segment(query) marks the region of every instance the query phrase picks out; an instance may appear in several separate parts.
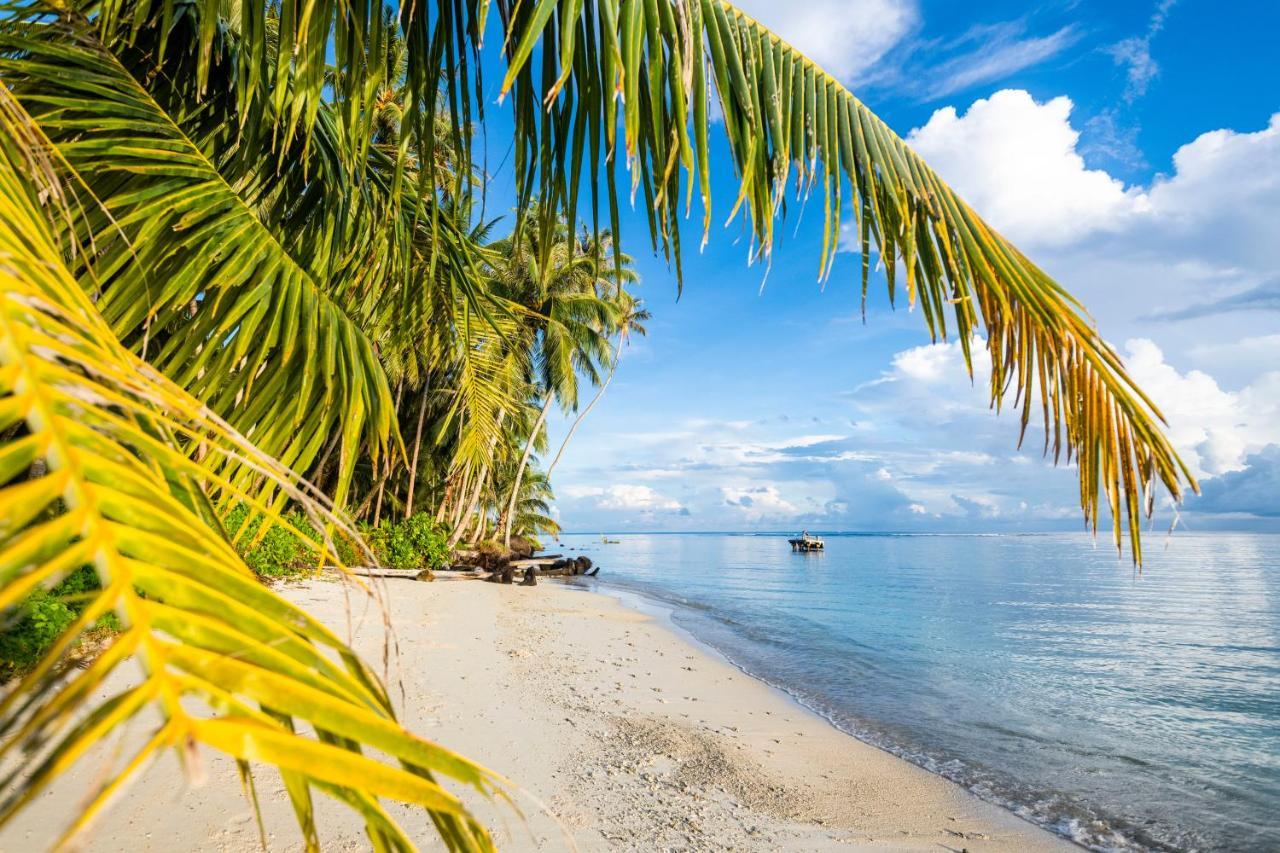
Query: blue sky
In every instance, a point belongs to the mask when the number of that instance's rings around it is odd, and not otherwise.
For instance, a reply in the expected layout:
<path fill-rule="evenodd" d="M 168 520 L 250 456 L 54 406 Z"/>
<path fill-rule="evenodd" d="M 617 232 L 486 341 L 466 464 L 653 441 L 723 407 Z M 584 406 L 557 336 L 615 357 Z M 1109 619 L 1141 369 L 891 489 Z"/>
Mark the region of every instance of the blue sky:
<path fill-rule="evenodd" d="M 1172 438 L 1203 480 L 1206 495 L 1185 504 L 1181 521 L 1192 528 L 1280 529 L 1280 203 L 1280 64 L 1273 43 L 1280 26 L 1280 4 L 1199 0 L 1135 2 L 978 3 L 919 0 L 747 0 L 739 4 L 843 79 L 983 214 L 1082 300 L 1169 418 Z M 670 530 L 1037 530 L 1073 528 L 1080 523 L 1075 472 L 1043 460 L 1036 440 L 1017 452 L 1015 419 L 988 411 L 982 374 L 971 387 L 954 344 L 929 345 L 920 315 L 873 298 L 865 326 L 858 311 L 858 255 L 844 252 L 824 289 L 816 281 L 821 223 L 790 220 L 767 281 L 746 263 L 747 242 L 737 225 L 714 230 L 704 253 L 686 252 L 684 295 L 677 301 L 674 274 L 650 254 L 643 219 L 632 213 L 623 220 L 622 237 L 643 278 L 641 293 L 654 316 L 648 335 L 626 349 L 617 378 L 578 432 L 554 476 L 559 519 L 567 531 Z M 723 156 L 713 221 L 724 222 L 738 185 Z M 496 173 L 494 198 L 509 194 L 509 175 Z M 549 426 L 553 449 L 568 427 L 559 419 Z M 491 112 L 491 139 L 501 139 L 504 118 Z M 699 223 L 690 221 L 685 245 L 696 245 Z M 1167 526 L 1173 511 L 1161 506 L 1158 523 Z"/>

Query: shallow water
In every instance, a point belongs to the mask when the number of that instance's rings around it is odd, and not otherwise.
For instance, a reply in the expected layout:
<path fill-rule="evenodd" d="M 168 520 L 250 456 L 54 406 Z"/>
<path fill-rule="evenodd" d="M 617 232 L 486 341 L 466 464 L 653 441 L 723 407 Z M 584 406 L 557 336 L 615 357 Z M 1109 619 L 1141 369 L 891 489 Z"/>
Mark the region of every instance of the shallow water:
<path fill-rule="evenodd" d="M 1181 534 L 1149 540 L 1147 565 L 1140 576 L 1108 550 L 1079 535 L 976 536 L 828 535 L 826 553 L 793 554 L 782 535 L 618 534 L 619 544 L 603 545 L 598 536 L 564 535 L 562 544 L 601 563 L 600 586 L 630 589 L 669 604 L 675 621 L 747 671 L 782 688 L 847 731 L 941 773 L 1041 824 L 1097 849 L 1280 850 L 1280 535 Z"/>

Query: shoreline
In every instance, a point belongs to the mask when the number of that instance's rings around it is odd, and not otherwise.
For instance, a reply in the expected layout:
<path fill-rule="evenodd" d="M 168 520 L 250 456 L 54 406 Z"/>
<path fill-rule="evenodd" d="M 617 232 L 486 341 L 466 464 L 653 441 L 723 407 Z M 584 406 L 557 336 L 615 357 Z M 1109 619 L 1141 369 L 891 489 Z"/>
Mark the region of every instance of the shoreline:
<path fill-rule="evenodd" d="M 406 726 L 467 756 L 523 786 L 517 800 L 527 819 L 463 791 L 463 797 L 492 831 L 501 850 L 579 850 L 1080 850 L 1076 845 L 918 766 L 850 735 L 788 693 L 749 674 L 670 619 L 623 601 L 630 592 L 542 582 L 533 589 L 450 579 L 431 583 L 384 583 L 399 652 L 399 673 L 389 679 Z M 163 757 L 84 838 L 83 849 L 96 851 L 190 849 L 234 851 L 260 849 L 253 817 L 230 762 L 205 754 L 206 785 L 191 791 L 172 756 Z M 91 757 L 0 834 L 0 852 L 47 846 L 102 764 Z M 284 593 L 346 636 L 348 607 L 341 582 L 314 580 L 284 587 Z M 274 773 L 258 773 L 258 789 L 271 850 L 299 848 L 291 811 Z M 360 823 L 330 802 L 316 802 L 323 849 L 367 849 Z M 381 619 L 351 596 L 355 646 L 370 661 L 381 659 Z M 423 814 L 395 806 L 388 808 L 424 849 L 441 849 Z"/>
<path fill-rule="evenodd" d="M 614 600 L 622 607 L 641 613 L 655 620 L 656 624 L 682 641 L 768 689 L 780 699 L 812 717 L 842 736 L 847 737 L 953 785 L 981 802 L 996 808 L 1031 827 L 1066 843 L 1073 849 L 1093 849 L 1085 842 L 1072 836 L 1073 826 L 1056 831 L 1051 824 L 1018 812 L 1016 806 L 995 796 L 986 796 L 943 771 L 929 766 L 927 762 L 914 759 L 909 751 L 894 748 L 858 733 L 857 727 L 842 723 L 806 701 L 805 697 L 763 675 L 753 672 L 711 641 L 698 636 L 693 629 L 680 624 L 675 615 L 681 606 L 643 590 L 628 586 L 616 586 L 594 578 L 585 583 L 575 578 L 567 587 Z"/>

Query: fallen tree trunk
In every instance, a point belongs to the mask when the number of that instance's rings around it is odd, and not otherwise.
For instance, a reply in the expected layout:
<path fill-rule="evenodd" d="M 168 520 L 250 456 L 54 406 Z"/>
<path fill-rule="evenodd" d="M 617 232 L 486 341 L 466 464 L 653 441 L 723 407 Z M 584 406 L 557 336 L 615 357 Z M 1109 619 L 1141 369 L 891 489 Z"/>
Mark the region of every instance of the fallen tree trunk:
<path fill-rule="evenodd" d="M 364 577 L 379 578 L 397 578 L 427 581 L 434 579 L 434 573 L 429 569 L 413 569 L 403 570 L 378 567 L 349 567 L 342 569 L 335 566 L 326 566 L 326 570 Z"/>
<path fill-rule="evenodd" d="M 514 560 L 510 561 L 509 565 L 517 569 L 522 570 L 528 568 L 534 568 L 540 570 L 547 568 L 558 562 L 564 562 L 558 555 L 554 555 L 549 557 L 543 557 Z"/>

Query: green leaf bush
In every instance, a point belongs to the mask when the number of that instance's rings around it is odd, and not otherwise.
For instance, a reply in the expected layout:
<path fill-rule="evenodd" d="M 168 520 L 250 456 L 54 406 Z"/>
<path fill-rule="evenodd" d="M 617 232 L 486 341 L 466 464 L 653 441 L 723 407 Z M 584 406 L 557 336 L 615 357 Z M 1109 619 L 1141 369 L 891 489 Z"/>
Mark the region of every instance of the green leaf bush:
<path fill-rule="evenodd" d="M 449 566 L 450 550 L 445 532 L 428 513 L 416 513 L 408 518 L 398 521 L 384 521 L 376 526 L 363 526 L 361 531 L 381 565 L 395 569 L 439 570 Z"/>
<path fill-rule="evenodd" d="M 264 532 L 260 530 L 261 518 L 251 518 L 248 508 L 242 505 L 233 509 L 224 522 L 227 532 L 248 566 L 261 577 L 284 578 L 310 573 L 319 566 L 315 552 L 292 531 L 276 524 Z M 416 513 L 407 519 L 382 521 L 379 525 L 360 524 L 358 529 L 380 565 L 393 569 L 438 570 L 448 566 L 450 555 L 446 534 L 429 513 Z M 335 543 L 339 557 L 346 565 L 357 566 L 369 563 L 366 556 L 344 537 L 338 536 Z M 284 517 L 295 528 L 313 542 L 321 542 L 321 535 L 301 512 L 291 512 Z"/>
<path fill-rule="evenodd" d="M 30 595 L 3 626 L 0 632 L 0 684 L 30 669 L 65 629 L 73 623 L 83 610 L 85 595 L 100 588 L 97 575 L 91 566 L 86 565 L 76 570 L 50 590 L 38 590 Z M 107 614 L 84 636 L 90 639 L 118 628 L 118 620 L 114 614 Z"/>
<path fill-rule="evenodd" d="M 228 535 L 248 567 L 261 577 L 282 578 L 310 573 L 320 566 L 315 550 L 303 542 L 295 532 L 279 525 L 271 525 L 265 532 L 261 530 L 262 518 L 256 514 L 251 519 L 249 508 L 240 504 L 227 515 L 224 525 Z M 313 542 L 320 542 L 322 538 L 303 513 L 296 510 L 285 515 L 286 521 Z"/>

